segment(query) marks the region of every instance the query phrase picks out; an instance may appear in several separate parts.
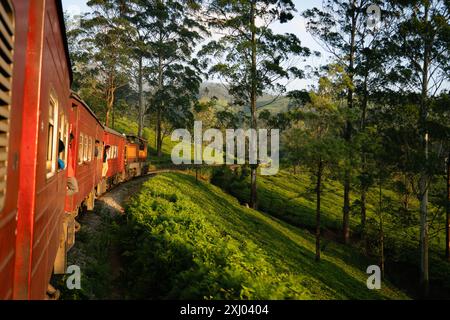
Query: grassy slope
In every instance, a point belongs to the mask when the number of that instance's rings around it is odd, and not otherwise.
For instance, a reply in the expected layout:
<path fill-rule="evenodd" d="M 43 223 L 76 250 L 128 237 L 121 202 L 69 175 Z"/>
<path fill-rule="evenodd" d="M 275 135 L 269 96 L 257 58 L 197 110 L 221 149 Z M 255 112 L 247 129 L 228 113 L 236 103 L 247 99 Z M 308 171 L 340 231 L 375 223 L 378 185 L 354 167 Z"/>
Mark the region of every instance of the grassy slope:
<path fill-rule="evenodd" d="M 260 248 L 272 266 L 279 272 L 294 276 L 304 291 L 299 297 L 307 299 L 399 299 L 408 297 L 388 284 L 384 284 L 381 291 L 371 291 L 367 289 L 365 270 L 371 263 L 350 248 L 331 242 L 325 246 L 321 263 L 314 262 L 314 238 L 309 232 L 299 229 L 265 214 L 241 206 L 236 199 L 228 195 L 218 188 L 210 184 L 203 182 L 196 183 L 194 178 L 188 175 L 180 174 L 163 174 L 149 181 L 144 186 L 141 195 L 148 197 L 152 189 L 164 188 L 167 192 L 178 192 L 186 196 L 193 205 L 198 204 L 201 209 L 201 216 L 214 226 L 221 233 L 226 234 L 240 242 L 250 241 Z M 155 203 L 160 200 L 154 199 Z"/>
<path fill-rule="evenodd" d="M 300 227 L 311 228 L 315 226 L 315 202 L 314 193 L 310 190 L 312 186 L 311 180 L 306 173 L 294 175 L 290 172 L 282 170 L 275 176 L 260 177 L 258 182 L 259 208 L 283 220 Z M 413 210 L 413 222 L 406 226 L 396 219 L 396 215 L 391 215 L 385 212 L 391 205 L 388 201 L 399 203 L 398 195 L 389 190 L 383 190 L 384 221 L 386 254 L 392 259 L 400 263 L 404 263 L 413 269 L 418 266 L 419 256 L 419 227 L 418 204 L 417 200 L 411 200 L 411 210 Z M 326 229 L 330 229 L 339 235 L 342 227 L 342 209 L 343 189 L 341 183 L 334 181 L 326 181 L 322 199 L 322 226 Z M 444 294 L 448 295 L 450 291 L 450 265 L 442 259 L 445 237 L 445 232 L 442 230 L 430 240 L 430 273 L 431 279 L 437 286 L 442 288 Z M 378 189 L 371 189 L 368 195 L 367 216 L 378 224 Z M 351 218 L 351 230 L 356 230 L 360 223 L 359 215 L 357 211 Z M 418 282 L 415 274 L 409 281 L 414 283 Z M 358 194 L 352 194 L 352 201 Z M 436 209 L 430 207 L 430 211 Z"/>

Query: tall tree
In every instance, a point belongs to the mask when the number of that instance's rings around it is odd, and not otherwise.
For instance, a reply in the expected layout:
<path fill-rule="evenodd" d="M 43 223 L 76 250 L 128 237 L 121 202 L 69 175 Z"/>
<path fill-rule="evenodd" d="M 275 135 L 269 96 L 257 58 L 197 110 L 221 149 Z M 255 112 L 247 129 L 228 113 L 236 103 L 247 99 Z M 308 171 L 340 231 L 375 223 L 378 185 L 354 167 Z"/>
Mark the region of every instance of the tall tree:
<path fill-rule="evenodd" d="M 342 68 L 333 65 L 326 77 L 320 78 L 318 91 L 310 93 L 310 102 L 305 105 L 298 108 L 298 115 L 300 120 L 295 122 L 292 128 L 288 131 L 285 146 L 287 152 L 298 153 L 299 159 L 311 172 L 315 179 L 316 207 L 316 261 L 320 261 L 321 247 L 321 199 L 324 181 L 327 171 L 341 163 L 342 158 L 345 152 L 345 144 L 340 135 L 341 128 L 345 120 L 343 111 L 339 102 L 339 95 L 345 85 L 342 81 L 343 77 L 341 75 Z"/>
<path fill-rule="evenodd" d="M 373 1 L 363 0 L 327 0 L 323 2 L 323 9 L 315 8 L 307 10 L 302 14 L 308 20 L 307 27 L 312 35 L 316 37 L 327 51 L 341 64 L 345 66 L 349 80 L 346 92 L 348 109 L 353 109 L 355 102 L 354 96 L 355 90 L 355 75 L 357 67 L 357 61 L 361 61 L 360 57 L 365 41 L 364 34 L 359 31 L 364 29 L 368 19 L 365 13 L 368 5 Z M 348 243 L 350 235 L 350 202 L 351 180 L 351 166 L 348 165 L 344 172 L 343 236 L 344 243 Z M 353 128 L 352 120 L 348 119 L 344 127 L 343 135 L 348 144 L 351 144 Z M 350 153 L 348 157 L 350 161 L 352 157 Z"/>
<path fill-rule="evenodd" d="M 83 89 L 89 91 L 89 95 L 95 97 L 95 101 L 102 106 L 106 126 L 110 126 L 114 107 L 116 100 L 116 94 L 117 90 L 125 86 L 130 82 L 126 70 L 130 67 L 129 50 L 126 42 L 128 31 L 127 26 L 122 17 L 123 1 L 115 0 L 91 0 L 86 4 L 91 7 L 92 12 L 84 16 L 79 27 L 74 29 L 69 32 L 69 40 L 71 48 L 76 50 L 72 52 L 76 68 L 76 84 Z"/>
<path fill-rule="evenodd" d="M 129 33 L 129 43 L 131 50 L 130 58 L 135 61 L 133 71 L 133 81 L 132 82 L 137 89 L 138 129 L 137 133 L 139 137 L 142 137 L 145 119 L 145 115 L 149 105 L 145 101 L 145 89 L 146 67 L 148 62 L 149 42 L 151 34 L 151 31 L 148 25 L 147 1 L 139 0 L 130 0 L 127 4 L 122 12 L 123 17 L 128 25 Z"/>
<path fill-rule="evenodd" d="M 303 73 L 297 68 L 289 64 L 293 56 L 306 56 L 310 54 L 309 50 L 301 46 L 300 40 L 293 34 L 275 34 L 271 28 L 271 24 L 276 21 L 284 23 L 292 19 L 295 9 L 293 2 L 289 0 L 210 0 L 207 5 L 207 9 L 204 14 L 210 26 L 215 28 L 220 38 L 209 43 L 200 51 L 200 55 L 212 57 L 210 73 L 224 80 L 230 93 L 234 99 L 233 104 L 250 109 L 251 118 L 250 123 L 250 128 L 257 130 L 257 99 L 266 91 L 272 91 L 281 94 L 286 90 L 284 85 L 279 81 L 292 77 L 302 77 Z M 251 165 L 251 191 L 250 204 L 252 208 L 257 208 L 257 174 L 258 164 Z"/>
<path fill-rule="evenodd" d="M 397 82 L 405 89 L 420 93 L 418 128 L 422 147 L 419 153 L 420 161 L 420 178 L 418 196 L 420 203 L 420 265 L 421 283 L 424 295 L 428 295 L 429 275 L 428 205 L 429 189 L 432 177 L 430 172 L 429 153 L 433 143 L 433 137 L 430 136 L 429 127 L 430 98 L 436 95 L 444 82 L 449 79 L 450 53 L 449 49 L 450 41 L 449 31 L 450 9 L 450 3 L 445 0 L 406 0 L 404 1 L 391 1 L 393 8 L 399 11 L 397 25 L 397 31 L 391 39 L 395 51 L 393 71 L 397 76 Z"/>
<path fill-rule="evenodd" d="M 139 7 L 142 24 L 148 32 L 146 45 L 148 64 L 146 72 L 147 80 L 151 92 L 148 104 L 152 106 L 151 112 L 156 112 L 156 136 L 157 154 L 161 158 L 164 134 L 163 129 L 163 122 L 167 122 L 170 126 L 179 125 L 190 111 L 197 97 L 200 85 L 203 66 L 193 56 L 196 45 L 203 39 L 203 35 L 207 34 L 205 27 L 198 21 L 197 16 L 201 1 L 187 0 L 159 0 L 155 1 L 143 0 L 133 0 Z"/>

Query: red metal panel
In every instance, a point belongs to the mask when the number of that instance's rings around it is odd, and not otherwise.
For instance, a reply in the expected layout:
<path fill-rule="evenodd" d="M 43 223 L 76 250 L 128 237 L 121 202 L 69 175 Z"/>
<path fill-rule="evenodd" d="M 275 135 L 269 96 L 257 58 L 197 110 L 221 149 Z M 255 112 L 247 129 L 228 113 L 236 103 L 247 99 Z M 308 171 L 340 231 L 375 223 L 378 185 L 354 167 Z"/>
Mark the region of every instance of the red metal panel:
<path fill-rule="evenodd" d="M 8 299 L 12 298 L 13 290 L 15 247 L 16 235 L 15 237 L 17 208 L 18 204 L 19 176 L 19 157 L 21 135 L 23 95 L 25 76 L 25 55 L 27 43 L 27 35 L 28 23 L 27 14 L 29 5 L 29 1 L 23 1 L 17 0 L 13 2 L 15 17 L 15 47 L 13 67 L 12 103 L 10 119 L 10 127 L 9 131 L 10 137 L 9 146 L 7 174 L 7 188 L 5 202 L 2 210 L 0 213 L 0 299 Z"/>
<path fill-rule="evenodd" d="M 64 44 L 56 2 L 52 0 L 33 0 L 32 4 L 29 9 L 29 22 L 25 88 L 23 93 L 24 97 L 24 104 L 20 167 L 19 217 L 18 222 L 17 250 L 14 292 L 14 299 L 41 299 L 45 297 L 46 290 L 52 271 L 62 229 L 62 220 L 64 213 L 64 199 L 66 191 L 66 171 L 57 171 L 54 176 L 47 178 L 46 171 L 47 137 L 47 128 L 49 113 L 50 94 L 54 95 L 58 102 L 58 116 L 62 111 L 67 117 L 69 112 L 70 80 Z"/>

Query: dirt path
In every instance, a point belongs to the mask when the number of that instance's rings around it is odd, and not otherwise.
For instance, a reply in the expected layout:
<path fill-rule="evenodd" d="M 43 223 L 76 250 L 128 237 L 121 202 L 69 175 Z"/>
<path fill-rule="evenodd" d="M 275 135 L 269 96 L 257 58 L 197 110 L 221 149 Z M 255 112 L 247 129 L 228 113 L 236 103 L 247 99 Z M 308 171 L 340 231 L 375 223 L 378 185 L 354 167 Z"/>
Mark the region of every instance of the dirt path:
<path fill-rule="evenodd" d="M 147 175 L 149 176 L 139 177 L 127 182 L 120 185 L 116 187 L 109 192 L 98 199 L 98 203 L 95 204 L 98 205 L 102 208 L 107 208 L 112 216 L 125 213 L 123 207 L 128 199 L 139 191 L 143 183 L 150 179 L 154 175 Z"/>
<path fill-rule="evenodd" d="M 86 299 L 104 299 L 113 300 L 124 299 L 126 296 L 126 291 L 121 284 L 120 277 L 123 268 L 120 257 L 120 252 L 110 228 L 114 218 L 124 213 L 124 207 L 131 196 L 138 193 L 143 183 L 155 176 L 153 174 L 142 177 L 139 177 L 118 186 L 97 200 L 96 200 L 94 212 L 88 212 L 77 219 L 81 225 L 81 232 L 77 235 L 77 239 L 74 247 L 68 252 L 70 264 L 78 265 L 85 274 L 82 285 Z M 65 299 L 73 299 L 70 291 Z"/>
<path fill-rule="evenodd" d="M 126 183 L 121 184 L 97 200 L 97 204 L 100 211 L 101 210 L 112 218 L 118 215 L 124 214 L 124 208 L 129 198 L 140 191 L 141 185 L 153 176 L 142 177 L 136 178 Z M 107 299 L 115 300 L 124 299 L 126 294 L 120 284 L 120 276 L 123 269 L 121 262 L 119 249 L 116 244 L 112 242 L 109 250 L 111 277 L 113 284 L 111 294 Z"/>

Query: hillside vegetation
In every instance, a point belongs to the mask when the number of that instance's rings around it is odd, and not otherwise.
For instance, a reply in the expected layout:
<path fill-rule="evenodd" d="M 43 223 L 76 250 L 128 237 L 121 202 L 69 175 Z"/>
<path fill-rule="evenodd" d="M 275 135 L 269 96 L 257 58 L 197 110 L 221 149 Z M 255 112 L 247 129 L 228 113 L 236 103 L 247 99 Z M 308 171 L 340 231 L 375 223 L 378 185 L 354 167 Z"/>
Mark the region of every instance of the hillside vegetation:
<path fill-rule="evenodd" d="M 403 287 L 407 287 L 414 293 L 418 289 L 411 283 L 411 279 L 416 279 L 418 272 L 416 265 L 419 258 L 419 215 L 418 210 L 419 202 L 415 199 L 411 199 L 409 213 L 399 211 L 400 195 L 384 186 L 382 190 L 382 207 L 384 230 L 384 249 L 387 260 L 386 276 Z M 287 170 L 282 170 L 275 176 L 260 176 L 258 187 L 258 209 L 288 223 L 303 229 L 314 230 L 316 224 L 315 213 L 314 179 L 305 171 L 294 174 Z M 328 241 L 341 241 L 343 185 L 332 179 L 326 181 L 321 201 L 321 218 L 322 232 Z M 442 259 L 443 248 L 445 244 L 445 232 L 443 228 L 437 228 L 445 222 L 443 216 L 436 215 L 435 228 L 431 230 L 430 247 L 431 270 L 430 275 L 434 293 L 438 297 L 450 297 L 450 283 L 448 279 L 450 272 L 450 265 Z M 213 176 L 212 182 L 216 184 L 237 198 L 242 203 L 249 203 L 249 180 L 245 173 L 239 172 L 233 173 L 228 169 L 218 169 Z M 369 190 L 367 201 L 368 231 L 367 237 L 371 254 L 376 260 L 379 243 L 379 189 L 375 187 Z M 360 222 L 359 209 L 356 201 L 350 219 L 350 224 L 353 235 L 353 246 L 363 252 L 363 244 L 360 238 Z M 430 207 L 432 212 L 438 208 Z"/>
<path fill-rule="evenodd" d="M 130 298 L 234 299 L 404 299 L 408 297 L 385 281 L 381 290 L 368 290 L 366 286 L 366 267 L 373 263 L 349 247 L 329 241 L 323 249 L 323 260 L 317 264 L 314 260 L 314 237 L 307 231 L 296 228 L 269 215 L 244 207 L 234 198 L 211 184 L 202 181 L 196 182 L 193 176 L 172 173 L 157 176 L 145 183 L 140 193 L 131 200 L 120 228 L 120 240 L 127 272 L 124 280 L 129 286 Z"/>

